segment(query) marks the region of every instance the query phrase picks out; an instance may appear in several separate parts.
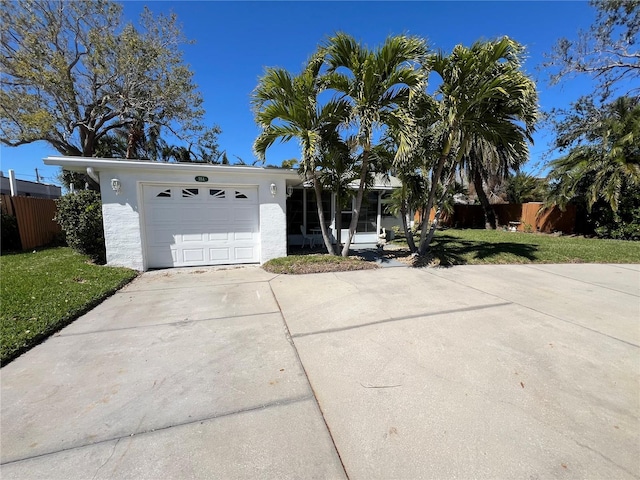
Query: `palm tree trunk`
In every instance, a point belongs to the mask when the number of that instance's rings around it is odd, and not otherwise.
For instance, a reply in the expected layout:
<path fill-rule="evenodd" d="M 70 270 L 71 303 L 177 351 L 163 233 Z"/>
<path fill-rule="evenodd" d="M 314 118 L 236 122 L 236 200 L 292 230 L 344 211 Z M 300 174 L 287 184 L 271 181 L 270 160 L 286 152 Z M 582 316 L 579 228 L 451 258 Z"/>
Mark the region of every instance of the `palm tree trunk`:
<path fill-rule="evenodd" d="M 473 174 L 473 183 L 479 200 L 484 212 L 485 224 L 485 229 L 496 229 L 496 216 L 495 211 L 490 203 L 483 186 L 483 179 L 479 169 L 474 169 Z"/>
<path fill-rule="evenodd" d="M 336 213 L 335 217 L 336 239 L 336 251 L 341 251 L 341 240 L 342 218 L 342 212 L 341 201 L 340 188 L 338 187 L 336 194 Z"/>
<path fill-rule="evenodd" d="M 321 230 L 324 242 L 326 247 L 329 254 L 336 255 L 332 245 L 324 218 L 324 212 L 322 202 L 322 189 L 317 177 L 317 174 L 314 170 L 313 177 L 313 182 L 316 199 L 318 216 Z"/>
<path fill-rule="evenodd" d="M 433 239 L 441 217 L 442 213 L 444 210 L 443 206 L 444 206 L 448 192 L 449 187 L 451 183 L 454 179 L 455 174 L 455 170 L 452 170 L 448 177 L 445 180 L 442 185 L 442 193 L 436 205 L 436 210 L 432 224 L 428 234 L 425 240 L 425 245 L 424 252 L 426 252 L 431 243 Z"/>
<path fill-rule="evenodd" d="M 428 248 L 430 245 L 432 241 L 440 219 L 441 215 L 443 209 L 439 206 L 438 207 L 435 213 L 434 220 L 432 224 L 426 239 L 426 247 Z"/>
<path fill-rule="evenodd" d="M 347 240 L 344 245 L 342 251 L 342 256 L 347 257 L 349 252 L 350 246 L 356 231 L 358 220 L 363 198 L 364 188 L 366 184 L 366 180 L 368 171 L 368 162 L 370 150 L 368 149 L 363 151 L 362 158 L 362 162 L 359 186 L 356 198 L 356 202 L 349 228 L 349 232 Z"/>
<path fill-rule="evenodd" d="M 442 206 L 446 197 L 448 187 L 453 178 L 456 170 L 452 168 L 449 176 L 446 181 L 442 186 L 442 196 L 438 203 L 438 208 L 432 225 L 427 238 L 426 231 L 431 209 L 433 208 L 435 198 L 436 190 L 453 144 L 453 131 L 450 131 L 438 161 L 437 168 L 433 173 L 431 186 L 428 200 L 426 213 L 423 219 L 419 252 L 420 256 L 425 254 L 433 237 L 439 221 L 442 210 Z M 459 149 L 455 159 L 454 165 L 459 162 L 468 142 L 468 138 L 464 137 L 457 148 Z"/>
<path fill-rule="evenodd" d="M 411 253 L 416 253 L 416 248 L 415 243 L 413 238 L 413 234 L 408 227 L 407 216 L 407 208 L 406 201 L 403 200 L 402 207 L 401 205 L 400 211 L 402 218 L 402 222 L 406 240 Z"/>
<path fill-rule="evenodd" d="M 427 234 L 430 212 L 433 207 L 435 198 L 436 190 L 440 182 L 440 178 L 448 155 L 448 148 L 447 152 L 442 154 L 439 159 L 436 170 L 433 173 L 428 200 L 422 220 L 420 241 L 418 253 L 421 255 L 425 254 L 428 246 L 427 239 Z"/>

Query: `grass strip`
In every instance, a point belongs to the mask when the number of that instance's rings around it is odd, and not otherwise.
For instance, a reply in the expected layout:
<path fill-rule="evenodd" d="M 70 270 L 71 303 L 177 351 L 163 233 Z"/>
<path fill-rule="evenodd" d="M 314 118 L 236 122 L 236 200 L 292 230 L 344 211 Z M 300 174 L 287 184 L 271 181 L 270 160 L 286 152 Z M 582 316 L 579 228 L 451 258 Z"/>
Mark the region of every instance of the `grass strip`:
<path fill-rule="evenodd" d="M 101 266 L 89 263 L 87 257 L 79 254 L 66 247 L 59 247 L 28 253 L 19 253 L 0 256 L 1 281 L 0 286 L 0 364 L 4 365 L 88 311 L 137 276 L 137 272 L 129 269 Z"/>

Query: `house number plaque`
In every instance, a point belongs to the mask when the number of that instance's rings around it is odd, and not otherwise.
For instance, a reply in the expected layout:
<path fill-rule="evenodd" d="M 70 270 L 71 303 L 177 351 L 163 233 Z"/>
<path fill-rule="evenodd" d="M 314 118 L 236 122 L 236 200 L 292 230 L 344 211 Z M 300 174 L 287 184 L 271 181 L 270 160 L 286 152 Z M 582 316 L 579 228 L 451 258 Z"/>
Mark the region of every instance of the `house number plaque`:
<path fill-rule="evenodd" d="M 195 181 L 200 182 L 208 182 L 208 177 L 204 176 L 196 176 L 195 179 Z"/>

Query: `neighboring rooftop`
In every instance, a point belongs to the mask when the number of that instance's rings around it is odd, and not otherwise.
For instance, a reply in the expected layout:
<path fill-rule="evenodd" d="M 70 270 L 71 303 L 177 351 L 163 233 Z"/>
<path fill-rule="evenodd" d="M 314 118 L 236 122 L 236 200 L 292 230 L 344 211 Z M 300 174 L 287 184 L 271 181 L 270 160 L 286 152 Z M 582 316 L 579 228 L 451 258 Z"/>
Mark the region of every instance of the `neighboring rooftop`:
<path fill-rule="evenodd" d="M 55 199 L 61 197 L 61 187 L 55 185 L 30 181 L 26 180 L 15 179 L 16 189 L 16 195 L 21 196 L 27 196 L 41 198 L 48 198 Z M 5 176 L 4 172 L 0 172 L 0 193 L 2 194 L 11 195 L 11 191 L 10 178 Z"/>

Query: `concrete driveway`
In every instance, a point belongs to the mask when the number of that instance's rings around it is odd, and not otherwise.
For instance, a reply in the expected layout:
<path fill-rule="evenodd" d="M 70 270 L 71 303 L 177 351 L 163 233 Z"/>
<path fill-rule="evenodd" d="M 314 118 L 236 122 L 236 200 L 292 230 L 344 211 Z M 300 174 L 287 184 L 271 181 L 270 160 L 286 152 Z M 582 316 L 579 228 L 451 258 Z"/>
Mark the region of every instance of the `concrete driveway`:
<path fill-rule="evenodd" d="M 532 265 L 528 266 L 466 266 L 447 269 L 395 269 L 300 276 L 273 276 L 256 267 L 232 269 L 178 269 L 146 273 L 82 318 L 1 370 L 1 478 L 349 478 L 353 479 L 394 478 L 640 478 L 640 265 Z"/>

